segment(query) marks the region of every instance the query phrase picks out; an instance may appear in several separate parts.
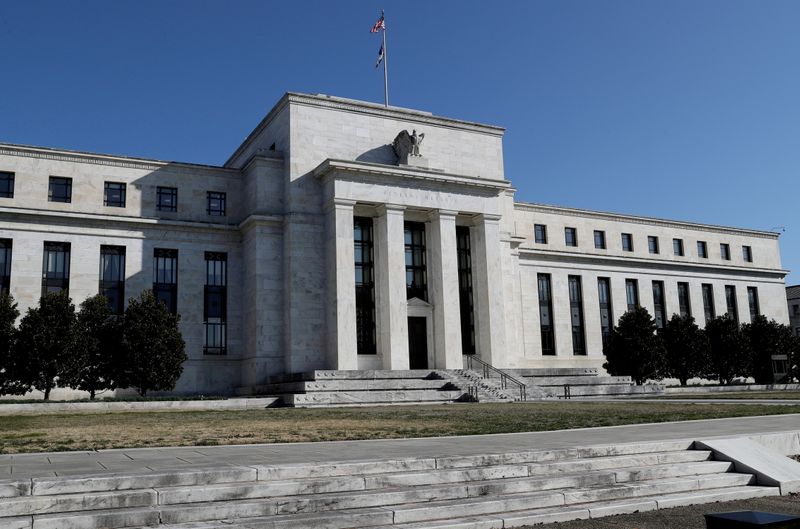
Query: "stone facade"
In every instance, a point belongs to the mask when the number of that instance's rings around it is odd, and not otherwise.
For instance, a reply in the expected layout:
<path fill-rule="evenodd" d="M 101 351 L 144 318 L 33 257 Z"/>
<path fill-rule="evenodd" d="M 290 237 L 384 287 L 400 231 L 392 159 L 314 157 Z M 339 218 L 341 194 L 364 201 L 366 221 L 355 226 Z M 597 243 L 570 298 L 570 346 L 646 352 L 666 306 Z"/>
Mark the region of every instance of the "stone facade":
<path fill-rule="evenodd" d="M 263 383 L 267 376 L 321 369 L 408 369 L 414 361 L 436 368 L 461 368 L 463 351 L 473 346 L 482 359 L 500 368 L 565 367 L 600 367 L 603 361 L 597 278 L 609 278 L 613 321 L 627 309 L 626 280 L 636 279 L 640 304 L 654 312 L 652 281 L 663 281 L 666 315 L 678 311 L 678 283 L 688 283 L 689 307 L 701 326 L 704 322 L 703 285 L 712 285 L 716 315 L 726 312 L 726 286 L 734 286 L 739 320 L 750 320 L 748 289 L 756 288 L 761 314 L 789 323 L 777 235 L 772 233 L 515 202 L 513 188 L 503 171 L 502 128 L 329 96 L 286 94 L 223 166 L 206 166 L 0 144 L 0 172 L 14 173 L 14 197 L 0 198 L 0 239 L 12 240 L 10 289 L 23 310 L 36 303 L 40 294 L 44 242 L 71 242 L 69 293 L 77 303 L 98 291 L 101 244 L 126 247 L 125 296 L 130 298 L 154 283 L 154 249 L 178 249 L 177 307 L 190 359 L 176 391 L 184 393 L 226 392 Z M 224 355 L 205 355 L 205 252 L 227 255 L 227 341 Z M 370 219 L 374 310 L 371 354 L 357 354 L 366 334 L 359 319 L 364 306 L 354 281 L 354 217 Z M 426 293 L 408 299 L 406 256 L 409 222 L 425 232 L 421 254 Z M 543 355 L 538 275 L 547 273 L 551 286 L 554 354 Z M 391 143 L 404 130 L 425 134 L 418 157 L 407 155 L 400 164 Z M 48 201 L 48 179 L 53 176 L 72 178 L 72 200 L 68 203 Z M 104 206 L 104 182 L 126 183 L 125 207 Z M 158 186 L 177 188 L 177 212 L 161 211 L 155 206 Z M 225 192 L 227 205 L 224 217 L 208 215 L 207 192 Z M 573 321 L 581 322 L 584 347 L 573 346 Z M 535 242 L 535 225 L 546 226 L 547 243 Z M 595 248 L 594 230 L 604 231 L 605 248 Z M 582 304 L 570 303 L 569 288 L 577 285 Z M 468 280 L 472 305 L 463 309 L 464 283 Z M 622 250 L 621 234 L 632 236 L 633 251 Z M 648 252 L 648 237 L 658 237 L 659 253 Z M 575 246 L 565 244 L 565 228 L 574 228 Z M 708 257 L 698 257 L 697 241 L 706 242 Z M 683 256 L 673 253 L 673 238 L 682 240 Z M 728 244 L 730 260 L 721 258 L 721 244 Z"/>
<path fill-rule="evenodd" d="M 796 336 L 800 336 L 800 285 L 796 285 L 794 286 L 790 286 L 786 288 L 786 292 L 788 305 L 790 324 Z"/>

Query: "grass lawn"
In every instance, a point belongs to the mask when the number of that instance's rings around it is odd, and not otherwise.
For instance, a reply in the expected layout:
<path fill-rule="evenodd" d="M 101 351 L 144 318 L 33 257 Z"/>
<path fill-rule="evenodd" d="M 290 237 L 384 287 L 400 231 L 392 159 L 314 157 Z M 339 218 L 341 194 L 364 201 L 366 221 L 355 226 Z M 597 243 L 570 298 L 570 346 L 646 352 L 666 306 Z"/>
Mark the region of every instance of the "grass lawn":
<path fill-rule="evenodd" d="M 230 411 L 163 411 L 159 412 L 81 413 L 0 416 L 0 453 L 82 450 L 131 447 L 205 445 L 443 436 L 535 431 L 710 418 L 800 413 L 800 405 L 779 406 L 734 404 L 723 406 L 689 405 L 681 406 L 660 402 L 601 403 L 583 402 L 545 402 L 547 403 L 481 404 L 315 409 L 285 409 Z"/>
<path fill-rule="evenodd" d="M 693 393 L 675 394 L 656 398 L 673 399 L 745 399 L 768 400 L 800 400 L 800 391 L 790 390 L 777 390 L 775 391 L 745 391 L 729 392 L 707 393 Z"/>

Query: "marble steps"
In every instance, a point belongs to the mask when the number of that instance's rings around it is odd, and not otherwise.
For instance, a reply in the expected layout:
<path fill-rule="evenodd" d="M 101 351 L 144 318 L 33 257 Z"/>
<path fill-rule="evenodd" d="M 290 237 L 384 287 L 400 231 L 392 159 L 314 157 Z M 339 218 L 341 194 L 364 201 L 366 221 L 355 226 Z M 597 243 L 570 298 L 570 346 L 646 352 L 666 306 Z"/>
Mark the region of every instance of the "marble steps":
<path fill-rule="evenodd" d="M 267 386 L 273 394 L 292 393 L 301 393 L 321 391 L 366 391 L 409 390 L 433 390 L 437 391 L 447 387 L 448 380 L 415 378 L 411 379 L 402 378 L 398 379 L 336 379 L 307 381 L 285 382 L 271 384 Z"/>

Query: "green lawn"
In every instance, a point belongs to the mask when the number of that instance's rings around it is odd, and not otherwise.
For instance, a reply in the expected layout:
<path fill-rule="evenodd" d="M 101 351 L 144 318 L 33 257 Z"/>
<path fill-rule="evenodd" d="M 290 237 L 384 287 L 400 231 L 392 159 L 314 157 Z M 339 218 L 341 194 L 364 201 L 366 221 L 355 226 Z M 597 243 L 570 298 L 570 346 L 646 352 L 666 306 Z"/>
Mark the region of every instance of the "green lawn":
<path fill-rule="evenodd" d="M 655 402 L 547 402 L 508 404 L 474 404 L 316 409 L 282 409 L 235 411 L 164 411 L 160 412 L 76 413 L 0 416 L 0 453 L 79 450 L 128 447 L 206 445 L 440 436 L 535 431 L 726 417 L 800 413 L 800 405 L 781 406 L 732 404 L 724 406 L 683 405 Z"/>

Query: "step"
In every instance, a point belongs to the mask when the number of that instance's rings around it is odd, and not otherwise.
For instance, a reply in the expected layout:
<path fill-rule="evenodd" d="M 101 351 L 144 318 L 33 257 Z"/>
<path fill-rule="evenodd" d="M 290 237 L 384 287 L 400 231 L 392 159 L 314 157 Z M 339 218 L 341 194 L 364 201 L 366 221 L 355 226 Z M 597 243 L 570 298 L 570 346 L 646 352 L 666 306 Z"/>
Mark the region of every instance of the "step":
<path fill-rule="evenodd" d="M 333 406 L 387 404 L 394 404 L 452 402 L 459 399 L 464 395 L 463 391 L 414 390 L 404 391 L 385 391 L 321 392 L 293 394 L 288 394 L 283 397 L 287 405 L 294 406 Z"/>
<path fill-rule="evenodd" d="M 447 380 L 439 379 L 415 379 L 338 379 L 305 381 L 274 383 L 266 386 L 267 391 L 274 394 L 285 393 L 301 393 L 327 391 L 365 391 L 432 390 L 437 391 L 445 389 L 452 389 L 452 385 Z"/>
<path fill-rule="evenodd" d="M 525 382 L 541 387 L 558 386 L 568 385 L 573 386 L 619 385 L 632 385 L 633 383 L 630 377 L 623 376 L 549 376 L 547 377 L 533 377 L 535 378 L 526 377 Z"/>
<path fill-rule="evenodd" d="M 437 370 L 429 369 L 424 370 L 320 370 L 298 373 L 279 375 L 268 377 L 267 382 L 271 384 L 284 382 L 332 380 L 336 379 L 341 380 L 398 379 L 424 379 L 428 378 L 437 379 L 443 378 L 435 372 Z"/>

